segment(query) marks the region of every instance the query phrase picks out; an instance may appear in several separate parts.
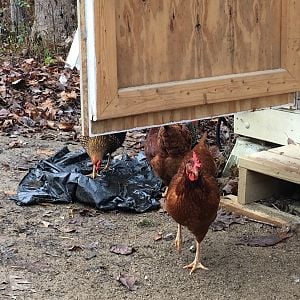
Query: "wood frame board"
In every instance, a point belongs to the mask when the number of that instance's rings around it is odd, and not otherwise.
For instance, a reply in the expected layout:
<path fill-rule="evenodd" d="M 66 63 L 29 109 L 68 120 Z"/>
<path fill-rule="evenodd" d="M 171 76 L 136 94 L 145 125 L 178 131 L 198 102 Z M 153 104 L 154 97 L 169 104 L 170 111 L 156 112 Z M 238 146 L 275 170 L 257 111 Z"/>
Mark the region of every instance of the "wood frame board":
<path fill-rule="evenodd" d="M 175 122 L 205 118 L 220 115 L 281 105 L 289 103 L 293 92 L 300 90 L 300 20 L 297 16 L 300 12 L 300 1 L 290 0 L 281 0 L 281 19 L 279 20 L 281 28 L 280 45 L 280 67 L 275 69 L 262 70 L 200 78 L 124 87 L 119 89 L 118 74 L 116 20 L 116 0 L 79 0 L 80 16 L 81 55 L 82 109 L 83 135 L 94 135 L 137 128 L 147 127 Z M 161 0 L 150 0 L 154 3 Z M 251 0 L 257 2 L 264 0 Z M 206 1 L 202 0 L 204 6 Z M 233 2 L 238 0 L 229 0 Z"/>

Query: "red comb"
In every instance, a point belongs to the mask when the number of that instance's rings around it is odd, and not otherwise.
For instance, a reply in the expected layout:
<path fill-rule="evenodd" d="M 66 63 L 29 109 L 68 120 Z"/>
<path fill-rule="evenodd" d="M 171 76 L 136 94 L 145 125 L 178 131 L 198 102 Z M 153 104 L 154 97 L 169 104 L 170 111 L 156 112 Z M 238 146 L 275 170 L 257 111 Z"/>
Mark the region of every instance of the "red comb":
<path fill-rule="evenodd" d="M 201 163 L 197 156 L 196 152 L 194 150 L 193 153 L 193 159 L 195 166 L 200 167 L 201 165 Z"/>

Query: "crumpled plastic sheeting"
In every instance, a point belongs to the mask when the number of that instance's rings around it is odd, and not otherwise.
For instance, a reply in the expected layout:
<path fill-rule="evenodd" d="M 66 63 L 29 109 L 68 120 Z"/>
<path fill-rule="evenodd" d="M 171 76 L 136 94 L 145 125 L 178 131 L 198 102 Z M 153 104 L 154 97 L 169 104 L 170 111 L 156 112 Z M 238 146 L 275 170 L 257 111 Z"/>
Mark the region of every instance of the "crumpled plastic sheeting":
<path fill-rule="evenodd" d="M 131 158 L 124 154 L 121 160 L 115 159 L 111 162 L 109 170 L 103 172 L 95 180 L 85 175 L 91 173 L 92 169 L 91 163 L 89 158 L 85 152 L 70 152 L 66 146 L 49 159 L 39 162 L 36 168 L 30 170 L 20 183 L 18 189 L 17 194 L 13 199 L 17 204 L 22 205 L 36 204 L 41 202 L 62 203 L 66 203 L 79 202 L 91 205 L 102 210 L 121 210 L 141 213 L 150 210 L 158 209 L 160 205 L 158 201 L 161 196 L 162 181 L 154 175 L 143 153 L 139 154 L 136 158 Z"/>

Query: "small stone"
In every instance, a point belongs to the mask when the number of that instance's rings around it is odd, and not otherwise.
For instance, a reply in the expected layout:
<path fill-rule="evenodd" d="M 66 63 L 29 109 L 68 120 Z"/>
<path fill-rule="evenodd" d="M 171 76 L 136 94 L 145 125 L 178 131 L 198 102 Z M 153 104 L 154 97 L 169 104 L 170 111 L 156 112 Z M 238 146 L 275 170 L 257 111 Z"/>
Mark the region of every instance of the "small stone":
<path fill-rule="evenodd" d="M 175 237 L 173 233 L 169 233 L 164 236 L 164 240 L 169 241 L 174 239 Z"/>
<path fill-rule="evenodd" d="M 195 253 L 196 252 L 196 248 L 195 245 L 192 245 L 192 247 L 191 245 L 189 249 L 191 253 Z"/>

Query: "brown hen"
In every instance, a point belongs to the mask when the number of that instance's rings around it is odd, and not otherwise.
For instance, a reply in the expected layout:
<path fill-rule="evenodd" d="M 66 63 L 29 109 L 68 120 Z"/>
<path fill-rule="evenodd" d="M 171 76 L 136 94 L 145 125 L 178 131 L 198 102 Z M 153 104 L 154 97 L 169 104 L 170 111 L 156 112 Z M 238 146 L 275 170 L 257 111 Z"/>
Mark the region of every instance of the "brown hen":
<path fill-rule="evenodd" d="M 178 224 L 178 230 L 175 242 L 177 248 L 181 249 L 182 240 L 181 233 L 181 226 L 186 226 L 195 236 L 197 245 L 195 258 L 193 262 L 184 268 L 191 268 L 191 273 L 199 268 L 206 269 L 200 262 L 200 243 L 204 238 L 208 230 L 210 225 L 214 220 L 217 214 L 220 198 L 218 185 L 215 177 L 216 171 L 216 167 L 213 159 L 205 143 L 206 137 L 205 133 L 200 141 L 183 159 L 177 173 L 170 182 L 166 200 L 166 210 Z"/>
<path fill-rule="evenodd" d="M 97 173 L 100 169 L 102 162 L 105 156 L 108 155 L 108 160 L 107 164 L 104 169 L 108 168 L 110 161 L 110 155 L 120 147 L 121 147 L 124 141 L 126 136 L 126 132 L 121 132 L 119 133 L 112 134 L 97 136 L 95 137 L 81 136 L 80 139 L 81 144 L 86 151 L 90 158 L 93 164 L 93 170 L 92 177 L 95 178 Z"/>
<path fill-rule="evenodd" d="M 159 128 L 154 128 L 150 129 L 145 142 L 145 154 L 156 175 L 160 177 L 166 186 L 168 186 L 172 178 L 176 173 L 184 156 L 187 152 L 191 150 L 191 145 L 192 139 L 191 134 L 189 130 L 185 125 L 179 124 L 175 124 L 173 125 L 169 125 L 163 126 Z"/>

